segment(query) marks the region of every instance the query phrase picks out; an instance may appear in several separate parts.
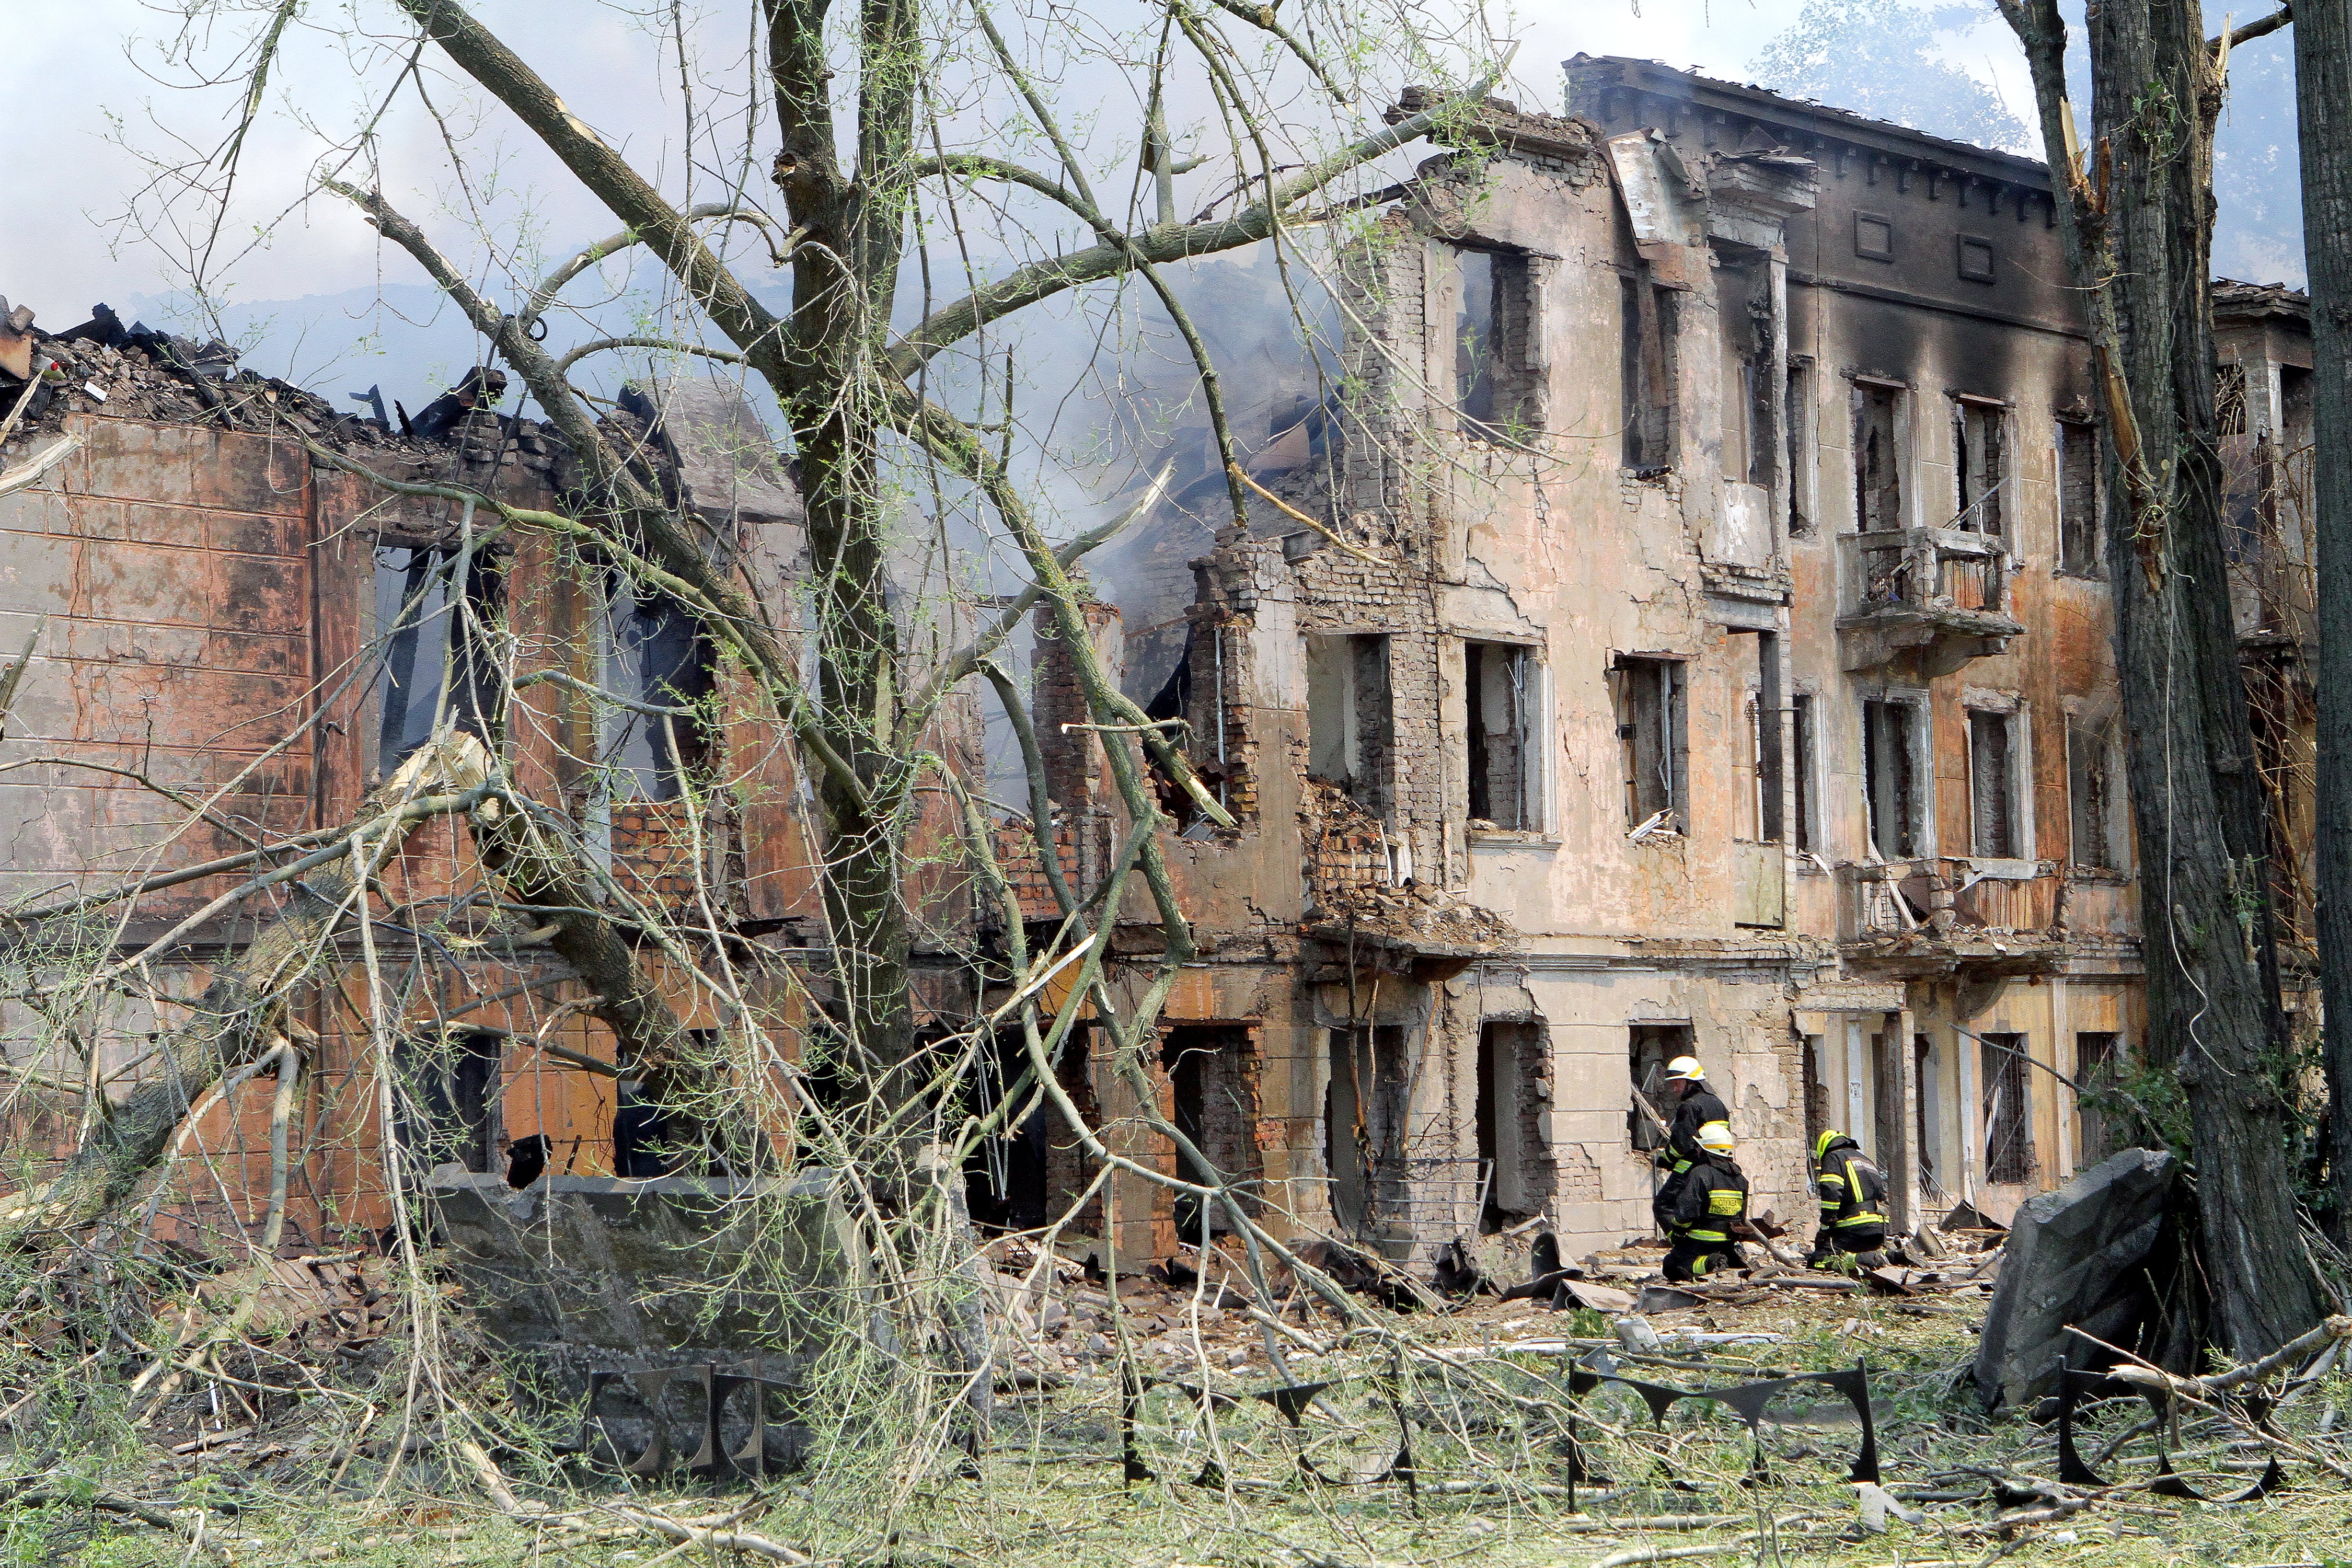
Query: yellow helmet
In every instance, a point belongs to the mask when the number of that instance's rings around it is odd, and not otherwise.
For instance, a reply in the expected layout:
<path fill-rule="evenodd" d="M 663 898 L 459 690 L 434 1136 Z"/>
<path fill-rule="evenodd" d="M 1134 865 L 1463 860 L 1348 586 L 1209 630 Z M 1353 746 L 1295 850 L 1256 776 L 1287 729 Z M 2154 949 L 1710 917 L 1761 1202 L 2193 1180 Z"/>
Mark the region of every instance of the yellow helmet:
<path fill-rule="evenodd" d="M 1727 1154 L 1732 1152 L 1736 1142 L 1727 1122 L 1716 1121 L 1706 1123 L 1697 1131 L 1696 1141 L 1701 1148 L 1710 1152 Z"/>
<path fill-rule="evenodd" d="M 1824 1131 L 1817 1139 L 1813 1151 L 1813 1159 L 1817 1163 L 1823 1157 L 1832 1143 L 1846 1136 L 1843 1131 L 1832 1128 Z"/>

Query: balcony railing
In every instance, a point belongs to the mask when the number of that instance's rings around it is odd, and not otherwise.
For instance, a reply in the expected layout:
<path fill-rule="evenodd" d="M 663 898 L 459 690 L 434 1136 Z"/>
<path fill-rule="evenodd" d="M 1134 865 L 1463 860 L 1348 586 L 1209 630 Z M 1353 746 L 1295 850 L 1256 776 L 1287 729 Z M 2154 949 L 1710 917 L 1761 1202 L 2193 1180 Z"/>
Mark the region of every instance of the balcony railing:
<path fill-rule="evenodd" d="M 2011 559 L 2000 537 L 1961 529 L 1924 527 L 1849 534 L 1842 538 L 1844 610 L 1838 622 L 1844 668 L 1866 670 L 1911 656 L 1927 677 L 1949 673 L 1971 658 L 2001 652 L 2010 638 L 2026 631 L 2011 613 Z"/>
<path fill-rule="evenodd" d="M 2067 882 L 2054 862 L 1975 858 L 1933 857 L 1843 865 L 1837 872 L 1845 894 L 1841 934 L 1852 957 L 1941 971 L 1965 967 L 2025 973 L 2048 966 L 2061 957 L 2070 936 Z"/>

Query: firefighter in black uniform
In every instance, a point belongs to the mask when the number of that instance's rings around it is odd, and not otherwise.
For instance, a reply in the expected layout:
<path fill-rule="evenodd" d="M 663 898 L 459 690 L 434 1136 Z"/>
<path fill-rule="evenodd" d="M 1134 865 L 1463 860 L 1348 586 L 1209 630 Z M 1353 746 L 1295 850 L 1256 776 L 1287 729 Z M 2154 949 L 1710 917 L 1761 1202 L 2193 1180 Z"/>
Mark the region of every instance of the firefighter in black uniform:
<path fill-rule="evenodd" d="M 1667 1063 L 1666 1082 L 1675 1086 L 1677 1096 L 1666 1142 L 1654 1157 L 1656 1165 L 1669 1173 L 1654 1199 L 1654 1215 L 1660 1231 L 1671 1237 L 1680 1192 L 1699 1153 L 1698 1131 L 1710 1122 L 1727 1122 L 1728 1111 L 1723 1101 L 1706 1088 L 1703 1066 L 1695 1057 L 1682 1056 Z"/>
<path fill-rule="evenodd" d="M 1698 1130 L 1696 1138 L 1697 1153 L 1682 1181 L 1670 1232 L 1673 1242 L 1663 1265 L 1668 1281 L 1686 1282 L 1723 1269 L 1746 1267 L 1734 1241 L 1749 1233 L 1747 1221 L 1748 1183 L 1732 1157 L 1734 1140 L 1727 1121 L 1714 1121 Z"/>
<path fill-rule="evenodd" d="M 1885 1185 L 1882 1173 L 1864 1154 L 1854 1139 L 1832 1128 L 1821 1133 L 1813 1151 L 1821 1222 L 1808 1263 L 1813 1268 L 1830 1267 L 1850 1273 L 1859 1268 L 1878 1268 L 1885 1262 L 1886 1222 L 1884 1211 Z"/>

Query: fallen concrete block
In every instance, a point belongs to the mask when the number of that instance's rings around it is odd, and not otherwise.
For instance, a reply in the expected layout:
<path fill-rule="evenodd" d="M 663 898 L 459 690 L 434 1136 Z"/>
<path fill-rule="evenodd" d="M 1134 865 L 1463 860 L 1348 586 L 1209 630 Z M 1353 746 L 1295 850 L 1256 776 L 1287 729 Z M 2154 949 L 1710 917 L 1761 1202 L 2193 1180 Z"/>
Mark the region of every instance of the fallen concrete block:
<path fill-rule="evenodd" d="M 2143 1355 L 2159 1348 L 2140 1343 L 2157 1309 L 2177 1286 L 2179 1163 L 2168 1151 L 2126 1150 L 2080 1174 L 2063 1187 L 2031 1198 L 2018 1210 L 1980 1341 L 1974 1378 L 1986 1408 L 2026 1409 L 2057 1389 L 2059 1366 L 2069 1356 L 2081 1366 L 2095 1348 L 2065 1331 L 2071 1325 Z"/>
<path fill-rule="evenodd" d="M 741 1468 L 784 1468 L 797 1462 L 810 1440 L 811 1368 L 819 1358 L 868 1328 L 870 1275 L 830 1170 L 753 1179 L 547 1177 L 517 1191 L 499 1174 L 473 1173 L 451 1163 L 434 1170 L 426 1187 L 467 1308 L 490 1341 L 508 1353 L 523 1414 L 561 1444 L 595 1395 L 593 1428 L 583 1440 L 613 1448 L 631 1468 L 643 1469 L 647 1457 L 741 1456 L 744 1435 L 720 1426 L 757 1426 L 762 1437 Z M 755 1397 L 765 1405 L 755 1422 L 740 1407 Z M 733 1389 L 734 1410 L 715 1408 Z"/>

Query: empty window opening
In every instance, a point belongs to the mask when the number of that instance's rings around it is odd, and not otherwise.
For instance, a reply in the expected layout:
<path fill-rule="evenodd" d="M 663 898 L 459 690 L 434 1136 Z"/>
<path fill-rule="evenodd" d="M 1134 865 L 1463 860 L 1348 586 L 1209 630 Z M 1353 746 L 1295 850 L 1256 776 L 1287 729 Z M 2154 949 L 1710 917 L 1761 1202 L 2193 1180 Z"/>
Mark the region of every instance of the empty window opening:
<path fill-rule="evenodd" d="M 682 795 L 688 776 L 706 763 L 708 745 L 702 709 L 713 688 L 710 653 L 696 618 L 665 592 L 634 584 L 625 574 L 614 573 L 610 577 L 604 689 L 656 711 L 606 705 L 601 758 L 616 781 L 615 793 L 652 800 L 674 799 Z"/>
<path fill-rule="evenodd" d="M 1675 461 L 1677 300 L 1674 290 L 1654 286 L 1643 265 L 1621 278 L 1621 385 L 1622 460 L 1625 467 L 1646 474 L 1669 468 Z"/>
<path fill-rule="evenodd" d="M 1393 738 L 1393 718 L 1387 636 L 1310 636 L 1307 645 L 1310 774 L 1339 785 L 1373 814 L 1385 816 L 1390 806 Z"/>
<path fill-rule="evenodd" d="M 505 1035 L 500 1031 L 456 1026 L 400 1038 L 394 1048 L 398 1090 L 394 1125 L 401 1149 L 419 1170 L 454 1162 L 468 1172 L 488 1173 L 503 1144 L 502 1089 Z"/>
<path fill-rule="evenodd" d="M 1329 1031 L 1330 1069 L 1326 1102 L 1326 1163 L 1332 1180 L 1331 1196 L 1335 1219 L 1344 1232 L 1362 1237 L 1376 1215 L 1399 1212 L 1403 1197 L 1409 1085 L 1405 1030 L 1398 1025 Z"/>
<path fill-rule="evenodd" d="M 2289 457 L 2302 452 L 2311 445 L 2314 372 L 2308 368 L 2283 365 L 2278 368 L 2281 445 Z"/>
<path fill-rule="evenodd" d="M 2002 534 L 2007 500 L 2006 410 L 1995 405 L 1965 399 L 1957 401 L 1954 411 L 1955 469 L 1958 484 L 1958 507 L 1952 525 L 1959 529 L 1991 534 Z"/>
<path fill-rule="evenodd" d="M 1636 828 L 1655 819 L 1668 831 L 1687 832 L 1685 673 L 1681 660 L 1626 656 L 1617 663 L 1617 717 L 1625 783 L 1628 825 Z"/>
<path fill-rule="evenodd" d="M 1806 1145 L 1809 1150 L 1816 1145 L 1822 1133 L 1832 1126 L 1830 1097 L 1824 1066 L 1825 1037 L 1816 1034 L 1803 1035 L 1800 1050 L 1802 1084 L 1802 1104 Z"/>
<path fill-rule="evenodd" d="M 478 551 L 463 560 L 463 593 L 451 592 L 461 569 L 457 552 L 435 549 L 388 547 L 375 551 L 376 623 L 383 641 L 378 687 L 380 769 L 387 775 L 434 734 L 436 723 L 485 739 L 499 705 L 493 626 L 501 598 L 499 570 Z"/>
<path fill-rule="evenodd" d="M 1931 1194 L 1940 1190 L 1937 1178 L 1933 1131 L 1937 1124 L 1938 1087 L 1933 1047 L 1927 1034 L 1915 1034 L 1912 1045 L 1914 1056 L 1916 1099 L 1915 1151 L 1920 1183 Z"/>
<path fill-rule="evenodd" d="M 1493 252 L 1464 250 L 1458 252 L 1458 287 L 1456 299 L 1455 367 L 1458 408 L 1467 419 L 1492 425 L 1496 412 L 1496 355 L 1498 340 L 1496 258 Z"/>
<path fill-rule="evenodd" d="M 2116 1152 L 2117 1131 L 2098 1101 L 2116 1089 L 2120 1067 L 2120 1037 L 2116 1032 L 2076 1032 L 2074 1079 L 2082 1091 L 2076 1101 L 2078 1131 L 2077 1165 L 2094 1164 Z"/>
<path fill-rule="evenodd" d="M 2055 422 L 2060 524 L 2060 563 L 2062 570 L 2088 575 L 2099 572 L 2102 556 L 2097 506 L 2099 470 L 2098 427 L 2086 420 L 2062 419 Z"/>
<path fill-rule="evenodd" d="M 1480 1219 L 1481 1234 L 1492 1234 L 1532 1215 L 1539 1205 L 1534 1167 L 1539 1156 L 1541 1100 L 1538 1091 L 1538 1067 L 1547 1047 L 1547 1031 L 1541 1023 L 1486 1021 L 1480 1026 L 1476 1071 L 1475 1119 L 1477 1151 L 1486 1176 L 1486 1199 Z"/>
<path fill-rule="evenodd" d="M 968 1211 L 976 1224 L 992 1230 L 1029 1231 L 1047 1223 L 1049 1192 L 1048 1154 L 1055 1121 L 1050 1104 L 1040 1097 L 1025 1119 L 1005 1127 L 999 1135 L 983 1138 L 967 1159 L 965 1193 Z M 1011 1084 L 1018 1080 L 1028 1065 L 1017 1032 L 992 1032 L 977 1056 L 970 1103 L 982 1109 L 997 1103 Z"/>
<path fill-rule="evenodd" d="M 1738 738 L 1738 773 L 1742 787 L 1738 837 L 1752 842 L 1780 843 L 1783 835 L 1784 750 L 1781 725 L 1780 653 L 1776 633 L 1734 633 L 1753 644 L 1756 663 L 1750 677 Z"/>
<path fill-rule="evenodd" d="M 1999 1184 L 2022 1184 L 2030 1179 L 2034 1164 L 2032 1133 L 2030 1088 L 2024 1034 L 1988 1034 L 1981 1036 L 1979 1074 L 1983 1089 L 1982 1123 L 1985 1136 L 1986 1181 Z"/>
<path fill-rule="evenodd" d="M 2116 849 L 2116 805 L 2108 726 L 2070 715 L 2066 728 L 2070 823 L 2070 858 L 2074 865 L 2098 868 L 2116 868 L 2120 858 Z"/>
<path fill-rule="evenodd" d="M 1883 860 L 1908 859 L 1920 852 L 1919 816 L 1914 785 L 1916 736 L 1920 722 L 1917 705 L 1905 701 L 1865 700 L 1864 708 L 1864 797 L 1870 843 Z"/>
<path fill-rule="evenodd" d="M 1971 839 L 1970 851 L 1973 856 L 1999 858 L 2017 858 L 2022 850 L 2018 795 L 2017 714 L 1972 709 L 1968 712 Z"/>
<path fill-rule="evenodd" d="M 1787 528 L 1791 536 L 1809 536 L 1815 524 L 1815 502 L 1813 498 L 1814 395 L 1814 372 L 1810 360 L 1792 360 L 1788 368 L 1784 398 L 1785 466 L 1789 476 Z"/>
<path fill-rule="evenodd" d="M 1870 1079 L 1872 1124 L 1864 1146 L 1884 1170 L 1889 1165 L 1892 1148 L 1903 1122 L 1896 1042 L 1900 1037 L 1884 1032 L 1870 1036 Z"/>
<path fill-rule="evenodd" d="M 1793 838 L 1799 851 L 1817 852 L 1820 847 L 1819 831 L 1815 819 L 1816 806 L 1815 772 L 1818 748 L 1816 700 L 1811 694 L 1799 693 L 1793 699 L 1791 716 L 1793 763 Z"/>
<path fill-rule="evenodd" d="M 1663 1146 L 1666 1140 L 1643 1107 L 1643 1101 L 1671 1126 L 1674 1112 L 1665 1079 L 1667 1064 L 1678 1057 L 1694 1054 L 1694 1031 L 1688 1023 L 1651 1023 L 1632 1024 L 1629 1028 L 1629 1073 L 1636 1096 L 1628 1106 L 1627 1121 L 1630 1145 L 1637 1151 L 1650 1151 Z"/>
<path fill-rule="evenodd" d="M 1465 644 L 1468 810 L 1472 826 L 1514 831 L 1531 830 L 1538 826 L 1538 801 L 1532 742 L 1537 669 L 1530 648 L 1517 645 L 1468 642 Z"/>
<path fill-rule="evenodd" d="M 1171 1121 L 1241 1197 L 1244 1184 L 1257 1181 L 1261 1173 L 1256 1139 L 1258 1073 L 1254 1044 L 1246 1025 L 1181 1026 L 1168 1029 L 1160 1058 L 1172 1089 Z M 1233 1230 L 1233 1217 L 1222 1203 L 1206 1202 L 1191 1194 L 1179 1194 L 1173 1206 L 1181 1238 L 1197 1246 L 1204 1216 L 1213 1236 Z M 1179 1150 L 1177 1170 L 1182 1179 L 1206 1184 L 1213 1176 Z M 1244 1198 L 1244 1206 L 1255 1212 L 1257 1205 Z"/>
<path fill-rule="evenodd" d="M 1899 389 L 1873 383 L 1856 382 L 1853 388 L 1853 458 L 1857 528 L 1865 531 L 1901 529 L 1904 501 L 1898 435 L 1902 393 Z"/>

